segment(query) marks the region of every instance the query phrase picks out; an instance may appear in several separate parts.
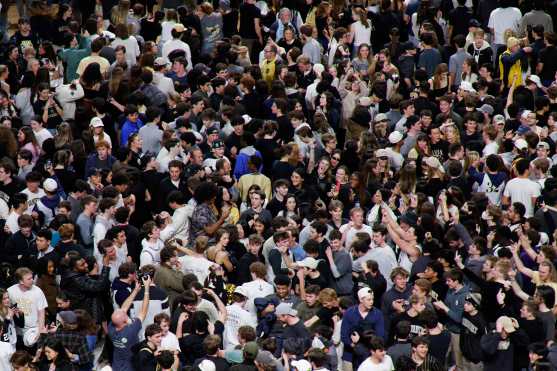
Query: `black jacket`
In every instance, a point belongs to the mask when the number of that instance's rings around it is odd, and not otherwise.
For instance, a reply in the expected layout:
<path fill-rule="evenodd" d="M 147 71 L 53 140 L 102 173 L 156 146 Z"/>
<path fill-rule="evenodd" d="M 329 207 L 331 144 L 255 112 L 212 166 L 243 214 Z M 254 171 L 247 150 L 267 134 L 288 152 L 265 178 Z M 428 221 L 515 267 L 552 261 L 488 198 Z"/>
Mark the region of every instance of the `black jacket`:
<path fill-rule="evenodd" d="M 82 309 L 90 312 L 94 319 L 98 319 L 101 313 L 97 313 L 96 297 L 101 293 L 109 291 L 110 286 L 109 275 L 110 267 L 103 267 L 98 279 L 94 279 L 84 273 L 68 270 L 62 272 L 60 287 L 67 295 L 70 299 L 72 310 L 78 309 Z"/>

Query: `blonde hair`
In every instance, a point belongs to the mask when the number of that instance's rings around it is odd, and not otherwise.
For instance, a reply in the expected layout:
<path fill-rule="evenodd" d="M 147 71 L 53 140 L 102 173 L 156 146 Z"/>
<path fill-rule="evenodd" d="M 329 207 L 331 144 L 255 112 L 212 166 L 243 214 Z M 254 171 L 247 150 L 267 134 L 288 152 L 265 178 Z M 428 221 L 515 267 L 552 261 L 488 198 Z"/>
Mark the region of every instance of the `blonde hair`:
<path fill-rule="evenodd" d="M 321 290 L 318 297 L 318 300 L 321 304 L 328 303 L 338 300 L 338 297 L 336 292 L 331 288 L 326 288 L 322 290 Z"/>
<path fill-rule="evenodd" d="M 120 0 L 118 4 L 112 8 L 111 13 L 111 20 L 112 24 L 116 25 L 119 24 L 123 24 L 127 25 L 127 23 L 130 7 L 130 1 L 128 0 Z"/>

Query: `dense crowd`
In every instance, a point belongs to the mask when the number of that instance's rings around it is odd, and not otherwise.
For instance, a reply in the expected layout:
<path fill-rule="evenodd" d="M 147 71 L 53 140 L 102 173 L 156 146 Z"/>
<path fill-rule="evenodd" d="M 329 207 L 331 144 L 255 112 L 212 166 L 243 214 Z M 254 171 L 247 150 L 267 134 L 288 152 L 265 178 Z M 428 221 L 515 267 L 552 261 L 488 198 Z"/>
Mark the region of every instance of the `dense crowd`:
<path fill-rule="evenodd" d="M 0 370 L 102 371 L 534 371 L 557 370 L 556 298 L 557 282 L 557 35 L 554 28 L 557 3 L 543 0 L 216 0 L 200 3 L 189 0 L 117 0 L 77 1 L 17 0 L 0 3 Z"/>

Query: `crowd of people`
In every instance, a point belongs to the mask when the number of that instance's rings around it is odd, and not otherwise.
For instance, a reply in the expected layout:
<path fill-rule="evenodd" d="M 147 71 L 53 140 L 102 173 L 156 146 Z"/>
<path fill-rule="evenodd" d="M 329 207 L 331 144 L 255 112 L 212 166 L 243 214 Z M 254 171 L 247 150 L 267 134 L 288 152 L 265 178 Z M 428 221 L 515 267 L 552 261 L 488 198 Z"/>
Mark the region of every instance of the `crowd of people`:
<path fill-rule="evenodd" d="M 214 0 L 210 2 L 175 0 L 17 1 L 14 7 L 3 1 L 0 16 L 0 370 L 38 371 L 394 371 L 540 371 L 557 369 L 556 299 L 557 279 L 557 65 L 556 2 L 541 0 Z"/>

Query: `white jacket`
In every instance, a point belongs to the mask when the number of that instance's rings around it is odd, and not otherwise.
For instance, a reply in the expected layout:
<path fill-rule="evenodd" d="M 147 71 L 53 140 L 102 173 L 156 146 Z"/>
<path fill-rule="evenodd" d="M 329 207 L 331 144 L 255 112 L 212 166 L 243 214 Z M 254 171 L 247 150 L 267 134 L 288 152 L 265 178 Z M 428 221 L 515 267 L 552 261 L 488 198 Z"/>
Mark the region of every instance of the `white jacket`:
<path fill-rule="evenodd" d="M 63 114 L 62 118 L 65 120 L 72 119 L 75 117 L 76 101 L 84 97 L 84 90 L 80 83 L 75 84 L 76 89 L 71 89 L 70 84 L 59 85 L 56 89 L 56 98 L 59 102 L 63 110 Z"/>

